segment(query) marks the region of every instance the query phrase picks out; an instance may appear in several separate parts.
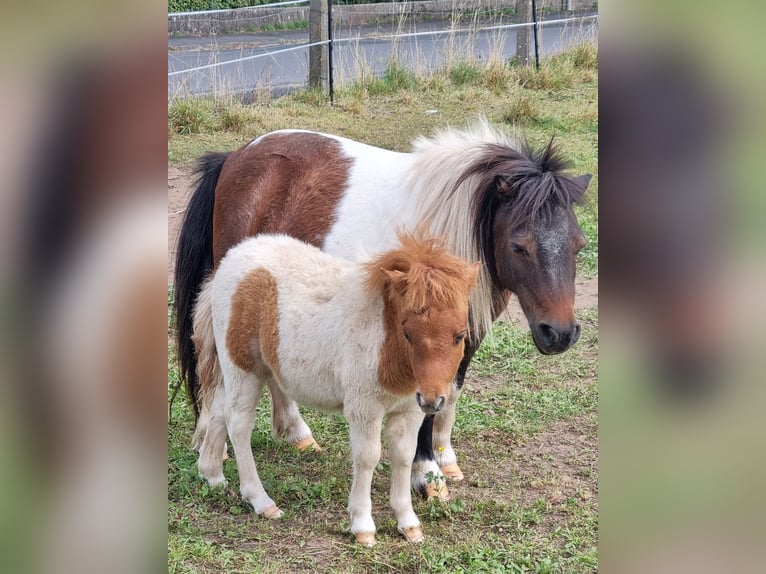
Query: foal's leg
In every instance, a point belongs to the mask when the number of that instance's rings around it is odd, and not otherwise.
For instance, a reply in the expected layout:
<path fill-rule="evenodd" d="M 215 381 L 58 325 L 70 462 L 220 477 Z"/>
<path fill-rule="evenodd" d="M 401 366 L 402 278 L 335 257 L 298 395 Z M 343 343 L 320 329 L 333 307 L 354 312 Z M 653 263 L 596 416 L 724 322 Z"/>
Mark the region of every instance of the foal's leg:
<path fill-rule="evenodd" d="M 351 520 L 351 532 L 355 534 L 357 542 L 369 546 L 374 546 L 376 526 L 372 517 L 371 486 L 374 470 L 380 458 L 381 446 L 380 438 L 382 423 L 382 416 L 376 418 L 348 417 L 353 467 L 353 479 L 349 497 L 349 504 L 348 508 Z"/>
<path fill-rule="evenodd" d="M 456 404 L 461 392 L 457 385 L 453 385 L 447 402 L 443 410 L 434 417 L 434 421 L 432 435 L 432 444 L 434 457 L 442 473 L 448 478 L 452 480 L 459 481 L 463 480 L 464 476 L 457 462 L 456 456 L 451 444 L 451 433 L 455 420 L 455 414 Z"/>
<path fill-rule="evenodd" d="M 457 463 L 457 459 L 451 444 L 451 434 L 455 419 L 457 401 L 461 393 L 468 365 L 479 345 L 466 345 L 465 353 L 458 370 L 447 403 L 442 411 L 435 416 L 432 435 L 432 446 L 435 459 L 444 475 L 448 478 L 457 481 L 463 480 L 464 475 Z"/>
<path fill-rule="evenodd" d="M 274 379 L 270 377 L 268 384 L 272 400 L 272 435 L 276 438 L 281 438 L 294 445 L 300 450 L 305 450 L 310 448 L 315 451 L 322 451 L 314 439 L 311 430 L 302 418 L 298 409 L 296 402 L 289 399 L 283 393 Z"/>
<path fill-rule="evenodd" d="M 412 506 L 412 498 L 409 480 L 417 443 L 417 431 L 423 419 L 423 413 L 416 410 L 400 413 L 390 414 L 386 423 L 385 434 L 389 441 L 389 447 L 391 463 L 391 474 L 390 503 L 397 519 L 398 530 L 411 542 L 422 542 L 424 538 L 420 524 Z"/>
<path fill-rule="evenodd" d="M 256 469 L 251 446 L 251 438 L 254 425 L 255 412 L 263 384 L 254 374 L 247 374 L 242 379 L 239 385 L 227 388 L 226 406 L 225 411 L 226 424 L 232 444 L 237 462 L 240 481 L 240 491 L 244 500 L 251 504 L 257 514 L 261 514 L 269 518 L 278 518 L 282 516 L 282 512 L 268 495 L 263 487 Z"/>

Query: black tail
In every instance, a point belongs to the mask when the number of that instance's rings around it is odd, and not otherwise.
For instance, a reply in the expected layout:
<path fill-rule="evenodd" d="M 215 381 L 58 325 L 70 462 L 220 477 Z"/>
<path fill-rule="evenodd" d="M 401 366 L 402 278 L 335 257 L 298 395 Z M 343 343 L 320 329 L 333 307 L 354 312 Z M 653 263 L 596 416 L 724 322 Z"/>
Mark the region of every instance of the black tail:
<path fill-rule="evenodd" d="M 193 311 L 198 292 L 204 280 L 213 268 L 213 214 L 215 198 L 215 190 L 222 167 L 230 153 L 209 153 L 199 159 L 196 171 L 199 176 L 197 187 L 187 206 L 177 245 L 174 285 L 174 298 L 176 325 L 176 339 L 181 381 L 185 383 L 187 394 L 196 419 L 199 413 L 198 398 L 199 383 L 196 371 L 197 360 L 192 339 Z"/>

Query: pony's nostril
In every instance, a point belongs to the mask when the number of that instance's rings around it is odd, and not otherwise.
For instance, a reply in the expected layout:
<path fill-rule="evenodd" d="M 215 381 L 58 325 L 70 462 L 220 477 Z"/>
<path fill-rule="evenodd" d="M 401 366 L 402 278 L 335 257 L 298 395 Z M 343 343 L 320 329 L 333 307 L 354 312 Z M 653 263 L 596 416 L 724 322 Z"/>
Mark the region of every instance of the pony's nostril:
<path fill-rule="evenodd" d="M 425 403 L 422 395 L 419 391 L 417 392 L 416 393 L 416 399 L 418 406 L 422 408 L 424 405 Z"/>
<path fill-rule="evenodd" d="M 442 395 L 437 400 L 434 407 L 436 411 L 441 411 L 444 406 L 446 402 L 446 397 Z"/>
<path fill-rule="evenodd" d="M 538 331 L 541 337 L 543 345 L 547 347 L 552 347 L 558 342 L 559 336 L 556 330 L 550 325 L 546 323 L 541 322 L 538 326 Z"/>

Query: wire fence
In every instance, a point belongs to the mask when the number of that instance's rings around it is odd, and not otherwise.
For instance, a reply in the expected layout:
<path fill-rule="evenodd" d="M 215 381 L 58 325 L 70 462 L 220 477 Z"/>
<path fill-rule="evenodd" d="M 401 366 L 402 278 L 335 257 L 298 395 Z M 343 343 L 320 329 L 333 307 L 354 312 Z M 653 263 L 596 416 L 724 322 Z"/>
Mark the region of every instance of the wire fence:
<path fill-rule="evenodd" d="M 547 55 L 559 52 L 582 41 L 597 38 L 598 14 L 589 15 L 524 22 L 489 24 L 481 24 L 469 19 L 469 25 L 449 25 L 437 29 L 368 34 L 355 33 L 331 34 L 329 39 L 285 47 L 229 48 L 225 43 L 218 45 L 220 38 L 215 39 L 214 50 L 193 52 L 169 52 L 168 90 L 170 97 L 228 93 L 241 93 L 255 90 L 284 91 L 305 87 L 309 82 L 309 48 L 328 45 L 332 53 L 330 67 L 327 73 L 331 87 L 334 79 L 343 82 L 366 74 L 381 75 L 394 57 L 404 65 L 420 70 L 432 70 L 457 57 L 476 60 L 507 59 L 518 57 L 516 32 L 531 28 L 540 35 L 541 53 Z M 278 5 L 305 4 L 309 0 L 291 0 Z M 256 6 L 269 9 L 277 4 Z M 420 28 L 435 25 L 419 23 Z M 199 61 L 192 60 L 195 54 Z"/>

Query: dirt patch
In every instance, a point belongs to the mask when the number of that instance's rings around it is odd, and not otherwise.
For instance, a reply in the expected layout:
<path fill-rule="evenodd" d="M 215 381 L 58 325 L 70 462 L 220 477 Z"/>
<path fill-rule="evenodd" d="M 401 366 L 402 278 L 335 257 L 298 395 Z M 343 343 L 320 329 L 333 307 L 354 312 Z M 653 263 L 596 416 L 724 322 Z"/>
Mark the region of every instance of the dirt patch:
<path fill-rule="evenodd" d="M 530 440 L 514 448 L 513 457 L 514 481 L 522 503 L 529 504 L 542 497 L 551 504 L 561 504 L 572 498 L 596 504 L 598 489 L 597 473 L 598 455 L 597 426 L 595 414 L 589 414 L 573 419 L 554 423 Z"/>
<path fill-rule="evenodd" d="M 193 167 L 189 165 L 180 167 L 169 165 L 168 170 L 168 284 L 173 282 L 173 271 L 175 264 L 176 248 L 178 232 L 182 223 L 186 206 L 194 187 L 195 178 L 192 173 Z"/>
<path fill-rule="evenodd" d="M 539 504 L 544 505 L 555 517 L 556 513 L 569 514 L 572 506 L 587 506 L 597 513 L 598 477 L 597 469 L 598 459 L 597 413 L 589 413 L 574 418 L 555 422 L 530 438 L 517 443 L 513 438 L 498 432 L 489 430 L 484 433 L 484 441 L 505 446 L 494 456 L 478 458 L 471 457 L 471 449 L 456 447 L 466 469 L 470 469 L 466 483 L 455 485 L 452 489 L 454 494 L 467 501 L 490 501 L 514 507 L 529 507 Z M 554 527 L 555 521 L 549 519 L 550 525 Z"/>

